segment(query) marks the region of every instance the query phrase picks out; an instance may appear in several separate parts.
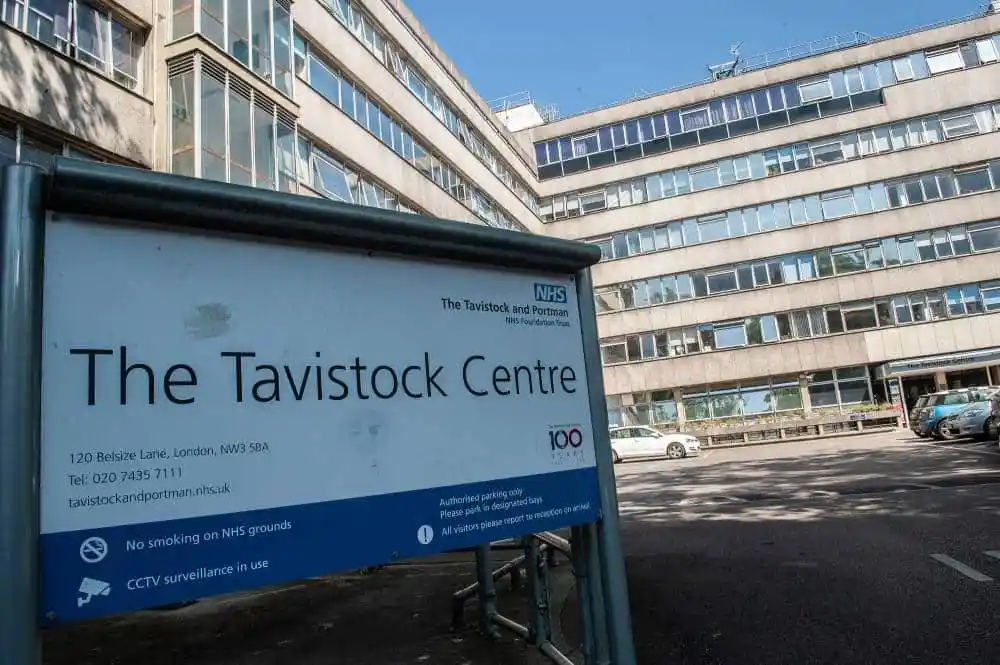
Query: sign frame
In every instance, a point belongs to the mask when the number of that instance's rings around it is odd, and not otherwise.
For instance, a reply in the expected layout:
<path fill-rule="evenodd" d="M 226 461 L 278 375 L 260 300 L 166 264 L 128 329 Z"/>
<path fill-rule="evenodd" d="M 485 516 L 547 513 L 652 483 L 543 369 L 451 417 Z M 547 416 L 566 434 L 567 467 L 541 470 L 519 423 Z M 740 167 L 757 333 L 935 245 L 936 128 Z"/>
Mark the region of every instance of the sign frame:
<path fill-rule="evenodd" d="M 519 270 L 575 277 L 585 370 L 596 461 L 601 519 L 592 524 L 597 538 L 582 540 L 583 558 L 594 562 L 598 569 L 590 571 L 600 588 L 581 601 L 606 634 L 613 665 L 634 665 L 635 659 L 604 390 L 590 267 L 599 261 L 600 249 L 588 244 L 228 184 L 58 156 L 49 174 L 29 165 L 3 167 L 0 194 L 0 404 L 0 617 L 0 651 L 9 665 L 40 665 L 41 657 L 39 621 L 40 585 L 40 489 L 42 311 L 46 220 L 48 211 L 139 223 L 164 230 L 307 244 L 422 260 L 454 262 L 502 270 Z"/>

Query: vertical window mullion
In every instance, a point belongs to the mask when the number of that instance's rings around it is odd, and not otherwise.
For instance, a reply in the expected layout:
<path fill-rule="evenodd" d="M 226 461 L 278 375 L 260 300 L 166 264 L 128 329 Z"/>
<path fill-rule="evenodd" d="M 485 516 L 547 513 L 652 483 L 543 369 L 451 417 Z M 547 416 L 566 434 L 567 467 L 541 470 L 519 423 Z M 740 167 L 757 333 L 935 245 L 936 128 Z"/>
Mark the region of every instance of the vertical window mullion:
<path fill-rule="evenodd" d="M 231 114 L 230 103 L 230 76 L 227 71 L 223 84 L 224 100 L 223 104 L 225 112 L 224 116 L 225 171 L 226 182 L 231 182 L 231 157 L 230 134 L 230 118 Z"/>
<path fill-rule="evenodd" d="M 273 86 L 277 87 L 277 83 L 275 38 L 274 5 L 276 0 L 269 0 L 268 5 L 269 23 L 270 29 L 267 37 L 270 56 L 270 81 Z"/>
<path fill-rule="evenodd" d="M 203 0 L 192 0 L 193 4 L 194 20 L 194 30 L 196 34 L 202 34 L 202 20 L 201 22 L 202 4 Z M 172 23 L 170 29 L 173 30 Z"/>
<path fill-rule="evenodd" d="M 113 34 L 113 16 L 110 11 L 106 13 L 107 22 L 105 44 L 107 46 L 105 70 L 108 77 L 114 79 L 114 71 Z"/>
<path fill-rule="evenodd" d="M 295 92 L 296 94 L 297 78 L 295 70 L 294 31 L 294 16 L 289 5 L 288 12 L 288 29 L 289 31 L 288 38 L 290 61 L 285 64 L 290 67 L 291 77 L 291 89 L 289 93 L 292 97 L 292 99 L 296 99 Z M 344 81 L 341 81 L 341 85 L 338 88 L 338 94 L 342 98 L 341 89 Z M 296 128 L 296 142 L 297 140 L 297 126 Z M 307 64 L 307 72 L 308 70 L 308 62 Z"/>
<path fill-rule="evenodd" d="M 230 37 L 229 36 L 229 5 L 231 0 L 223 0 L 223 50 L 229 54 Z"/>
<path fill-rule="evenodd" d="M 244 0 L 246 3 L 248 36 L 248 66 L 251 72 L 255 72 L 255 56 L 254 41 L 253 37 L 255 24 L 255 18 L 253 12 L 253 5 L 252 0 Z M 253 108 L 253 101 L 251 98 L 251 117 Z M 251 182 L 253 182 L 256 176 L 255 172 Z M 253 142 L 251 138 L 251 149 L 252 151 Z M 251 159 L 251 167 L 253 163 L 253 156 Z"/>
<path fill-rule="evenodd" d="M 68 5 L 68 13 L 71 24 L 68 33 L 69 42 L 67 55 L 75 59 L 78 57 L 76 46 L 78 42 L 78 0 L 69 0 Z M 24 6 L 27 7 L 28 3 L 27 1 Z"/>
<path fill-rule="evenodd" d="M 195 151 L 194 160 L 194 173 L 196 177 L 203 178 L 202 161 L 202 152 L 203 148 L 202 143 L 202 87 L 201 54 L 196 53 L 194 63 L 194 93 L 193 97 L 194 113 L 193 124 L 194 122 L 194 147 Z"/>
<path fill-rule="evenodd" d="M 278 132 L 277 131 L 279 120 L 277 113 L 277 105 L 272 108 L 271 118 L 272 150 L 273 154 L 272 159 L 272 188 L 276 191 L 281 191 L 280 174 L 280 152 Z M 272 70 L 274 59 L 272 56 Z"/>
<path fill-rule="evenodd" d="M 249 96 L 249 132 L 250 136 L 249 145 L 249 165 L 251 176 L 250 178 L 252 187 L 257 187 L 258 175 L 256 164 L 257 159 L 256 150 L 257 129 L 256 122 L 257 117 L 256 90 L 251 89 Z M 251 64 L 253 59 L 251 54 Z"/>

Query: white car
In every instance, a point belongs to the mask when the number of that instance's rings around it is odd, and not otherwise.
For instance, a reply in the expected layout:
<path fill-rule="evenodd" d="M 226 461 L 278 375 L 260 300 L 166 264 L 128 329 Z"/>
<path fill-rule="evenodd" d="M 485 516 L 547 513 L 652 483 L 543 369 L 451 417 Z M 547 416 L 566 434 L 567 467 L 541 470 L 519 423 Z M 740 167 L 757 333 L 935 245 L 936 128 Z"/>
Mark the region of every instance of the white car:
<path fill-rule="evenodd" d="M 664 433 L 650 427 L 642 426 L 610 427 L 610 437 L 613 460 L 616 464 L 626 459 L 650 457 L 665 457 L 676 459 L 699 454 L 701 445 L 696 437 L 681 433 Z"/>

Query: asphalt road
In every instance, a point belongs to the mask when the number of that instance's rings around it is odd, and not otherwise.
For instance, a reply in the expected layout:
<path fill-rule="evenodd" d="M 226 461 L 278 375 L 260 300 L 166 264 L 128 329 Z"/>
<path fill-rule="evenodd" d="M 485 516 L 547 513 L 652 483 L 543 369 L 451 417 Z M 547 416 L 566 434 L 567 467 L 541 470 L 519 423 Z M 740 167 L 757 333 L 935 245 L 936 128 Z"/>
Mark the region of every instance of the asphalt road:
<path fill-rule="evenodd" d="M 1000 663 L 1000 451 L 996 443 L 935 445 L 903 433 L 885 433 L 841 439 L 708 451 L 699 458 L 622 464 L 617 471 L 638 663 L 803 664 L 838 663 Z"/>

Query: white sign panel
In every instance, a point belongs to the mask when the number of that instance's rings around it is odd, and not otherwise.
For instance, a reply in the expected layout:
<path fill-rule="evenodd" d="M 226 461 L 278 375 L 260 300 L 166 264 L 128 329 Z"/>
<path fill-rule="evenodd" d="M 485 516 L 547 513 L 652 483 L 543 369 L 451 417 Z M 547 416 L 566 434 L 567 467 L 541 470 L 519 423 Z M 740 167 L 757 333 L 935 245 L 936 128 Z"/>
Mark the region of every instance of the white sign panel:
<path fill-rule="evenodd" d="M 59 621 L 145 607 L 439 551 L 597 519 L 597 479 L 575 285 L 572 279 L 156 230 L 53 217 L 46 230 L 42 396 L 42 529 L 44 609 Z"/>

